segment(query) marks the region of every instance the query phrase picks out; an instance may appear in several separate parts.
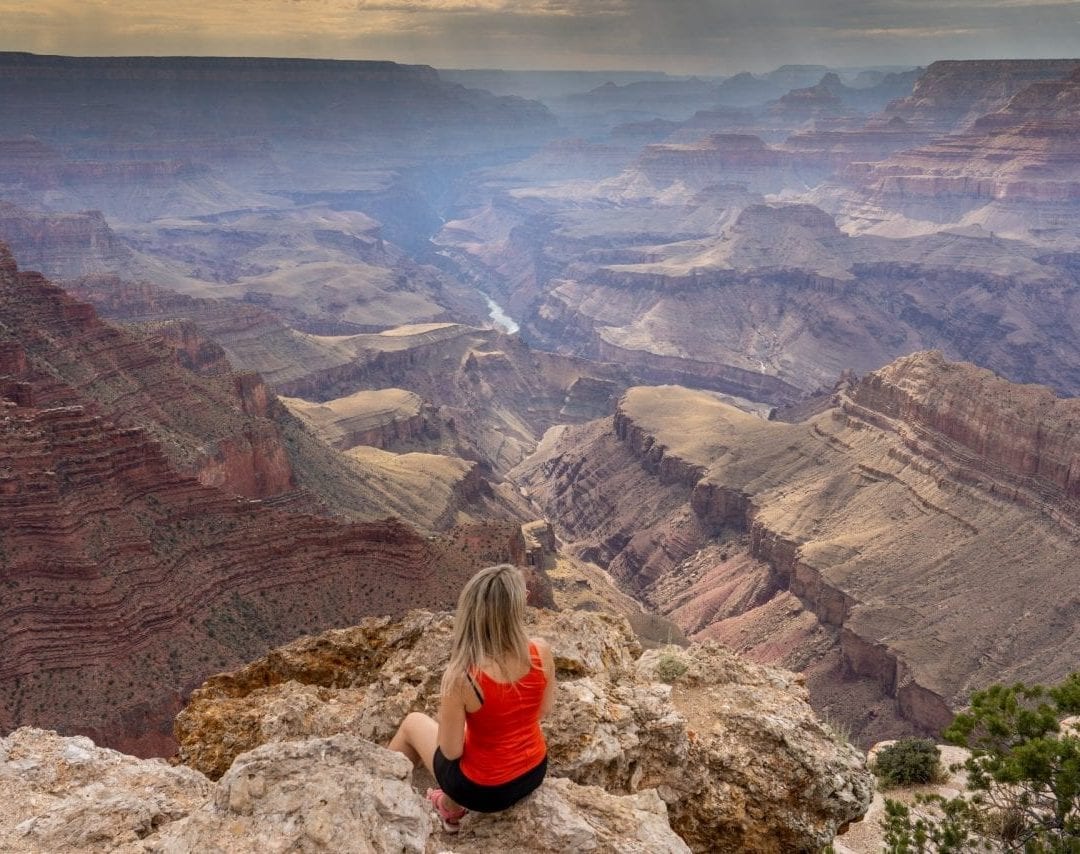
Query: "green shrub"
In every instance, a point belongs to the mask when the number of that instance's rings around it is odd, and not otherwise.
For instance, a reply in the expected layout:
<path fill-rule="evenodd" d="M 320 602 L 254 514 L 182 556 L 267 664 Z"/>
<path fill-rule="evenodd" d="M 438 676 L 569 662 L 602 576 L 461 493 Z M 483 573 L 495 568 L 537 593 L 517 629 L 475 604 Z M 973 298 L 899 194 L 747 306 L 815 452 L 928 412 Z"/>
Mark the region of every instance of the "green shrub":
<path fill-rule="evenodd" d="M 932 740 L 920 738 L 904 738 L 882 749 L 876 757 L 873 770 L 884 785 L 893 786 L 919 784 L 932 782 L 939 776 L 940 750 Z"/>
<path fill-rule="evenodd" d="M 680 677 L 686 673 L 689 668 L 687 663 L 679 656 L 670 652 L 664 652 L 659 658 L 655 667 L 655 675 L 662 681 L 668 683 L 673 683 Z"/>
<path fill-rule="evenodd" d="M 969 710 L 958 715 L 944 734 L 946 740 L 972 751 L 963 766 L 967 774 L 967 793 L 950 799 L 935 795 L 920 797 L 920 815 L 893 801 L 886 800 L 885 849 L 890 854 L 963 854 L 976 851 L 1012 852 L 1019 854 L 1080 854 L 1080 736 L 1060 724 L 1063 718 L 1080 714 L 1080 671 L 1054 686 L 995 685 L 973 694 Z"/>

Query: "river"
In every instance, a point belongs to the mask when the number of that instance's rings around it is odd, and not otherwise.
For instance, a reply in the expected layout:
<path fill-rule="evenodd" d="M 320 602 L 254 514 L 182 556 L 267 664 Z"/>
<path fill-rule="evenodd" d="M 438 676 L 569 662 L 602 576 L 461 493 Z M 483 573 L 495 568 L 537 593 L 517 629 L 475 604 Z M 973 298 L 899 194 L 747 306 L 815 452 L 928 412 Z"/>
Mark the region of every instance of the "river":
<path fill-rule="evenodd" d="M 501 306 L 490 297 L 485 294 L 485 299 L 489 309 L 489 315 L 496 328 L 508 334 L 515 334 L 521 326 L 505 313 Z"/>

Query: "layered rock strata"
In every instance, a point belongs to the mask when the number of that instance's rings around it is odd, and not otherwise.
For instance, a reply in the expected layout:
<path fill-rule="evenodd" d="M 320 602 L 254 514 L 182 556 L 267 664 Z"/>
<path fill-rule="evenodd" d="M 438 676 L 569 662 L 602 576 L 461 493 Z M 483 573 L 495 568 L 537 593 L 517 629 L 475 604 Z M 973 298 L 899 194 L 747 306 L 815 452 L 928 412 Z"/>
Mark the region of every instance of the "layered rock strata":
<path fill-rule="evenodd" d="M 92 404 L 103 408 L 117 422 L 151 430 L 177 468 L 195 476 L 208 485 L 227 485 L 230 490 L 245 497 L 264 498 L 285 495 L 297 489 L 293 469 L 276 416 L 280 406 L 257 375 L 204 371 L 218 376 L 199 377 L 183 366 L 201 364 L 207 355 L 198 353 L 201 345 L 167 330 L 160 330 L 172 346 L 118 330 L 100 321 L 92 307 L 76 301 L 35 273 L 19 273 L 7 248 L 0 244 L 0 254 L 7 259 L 6 272 L 0 272 L 0 321 L 4 326 L 3 336 L 26 352 L 26 362 L 20 371 L 7 371 L 7 382 L 23 382 L 34 386 L 32 405 L 39 407 Z M 220 365 L 220 354 L 208 355 Z"/>
<path fill-rule="evenodd" d="M 526 559 L 519 523 L 493 523 L 458 529 L 445 538 L 426 538 L 399 521 L 352 525 L 285 511 L 306 505 L 291 481 L 293 470 L 329 475 L 321 487 L 334 496 L 338 464 L 313 455 L 337 453 L 268 415 L 279 405 L 256 375 L 200 377 L 177 366 L 173 351 L 104 325 L 90 308 L 32 274 L 20 274 L 7 251 L 0 253 L 0 522 L 0 577 L 6 589 L 0 608 L 0 635 L 6 655 L 0 665 L 0 727 L 34 723 L 86 734 L 145 753 L 168 750 L 172 738 L 162 729 L 187 689 L 210 670 L 255 656 L 273 643 L 374 612 L 453 602 L 456 587 L 483 563 Z M 453 508 L 437 508 L 449 525 L 459 521 Z M 213 436 L 217 447 L 195 455 Z M 256 500 L 236 494 L 243 491 L 267 497 Z"/>
<path fill-rule="evenodd" d="M 716 644 L 642 653 L 624 620 L 596 614 L 533 612 L 529 631 L 551 639 L 559 680 L 555 712 L 545 724 L 551 765 L 552 785 L 571 792 L 576 784 L 600 787 L 611 795 L 656 798 L 664 803 L 673 828 L 694 850 L 813 851 L 830 839 L 837 828 L 862 814 L 871 795 L 870 779 L 858 753 L 814 719 L 798 679 L 789 673 L 749 664 Z M 452 624 L 449 616 L 414 611 L 401 621 L 370 620 L 356 627 L 298 641 L 243 669 L 211 679 L 198 690 L 176 721 L 181 761 L 226 780 L 238 771 L 248 750 L 342 732 L 385 743 L 405 713 L 418 709 L 434 712 Z M 484 818 L 465 823 L 455 847 L 477 851 L 490 842 Z"/>
<path fill-rule="evenodd" d="M 1013 96 L 1035 83 L 1067 77 L 1080 63 L 1080 59 L 1046 60 L 945 60 L 931 63 L 915 82 L 912 94 L 889 105 L 885 115 L 899 117 L 917 126 L 940 132 L 962 129 L 981 116 L 1004 106 Z"/>
<path fill-rule="evenodd" d="M 837 708 L 859 732 L 889 732 L 886 716 L 937 732 L 974 689 L 1001 680 L 1054 682 L 1075 663 L 1075 557 L 1080 519 L 1074 474 L 1080 460 L 1074 401 L 1057 399 L 1045 388 L 1013 385 L 973 366 L 950 364 L 937 353 L 922 353 L 900 360 L 841 393 L 835 407 L 798 424 L 756 421 L 704 393 L 672 388 L 630 390 L 612 423 L 570 430 L 517 473 L 578 552 L 602 561 L 622 583 L 667 602 L 672 616 L 694 635 L 723 639 L 762 658 L 804 668 L 822 707 L 837 699 L 837 682 L 856 675 L 881 691 L 887 702 Z M 646 507 L 626 497 L 658 488 L 660 497 Z M 640 475 L 625 467 L 633 459 Z"/>
<path fill-rule="evenodd" d="M 25 268 L 42 271 L 59 278 L 72 278 L 115 271 L 132 263 L 131 251 L 109 227 L 103 215 L 97 211 L 47 215 L 26 210 L 4 202 L 0 204 L 0 239 L 13 248 Z"/>
<path fill-rule="evenodd" d="M 938 138 L 928 144 L 895 154 L 876 164 L 852 168 L 859 176 L 869 206 L 900 213 L 912 219 L 940 223 L 956 222 L 975 224 L 999 234 L 1045 244 L 1075 245 L 1076 231 L 1073 223 L 1080 198 L 1080 156 L 1075 148 L 1080 100 L 1080 61 L 1060 79 L 1031 83 L 995 109 L 979 117 L 965 132 Z"/>

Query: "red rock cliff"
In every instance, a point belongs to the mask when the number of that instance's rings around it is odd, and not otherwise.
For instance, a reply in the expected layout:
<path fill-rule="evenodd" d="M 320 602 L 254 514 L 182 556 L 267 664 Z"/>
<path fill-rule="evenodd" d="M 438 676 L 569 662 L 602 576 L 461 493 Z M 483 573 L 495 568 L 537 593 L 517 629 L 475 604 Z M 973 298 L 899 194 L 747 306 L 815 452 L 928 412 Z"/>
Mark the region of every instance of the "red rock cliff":
<path fill-rule="evenodd" d="M 292 463 L 273 415 L 279 404 L 256 375 L 234 375 L 222 370 L 222 354 L 189 327 L 159 330 L 157 336 L 146 337 L 103 324 L 92 307 L 76 300 L 35 273 L 18 273 L 8 252 L 9 266 L 0 281 L 0 320 L 31 357 L 38 370 L 60 381 L 37 388 L 42 406 L 95 401 L 121 423 L 146 427 L 157 435 L 167 456 L 178 469 L 245 497 L 266 498 L 288 494 L 296 490 Z M 217 364 L 212 376 L 198 376 L 184 367 L 207 367 L 206 360 Z"/>
<path fill-rule="evenodd" d="M 206 393 L 193 401 L 165 382 L 177 370 L 171 352 L 105 326 L 92 310 L 32 274 L 18 274 L 9 252 L 0 245 L 0 590 L 0 731 L 26 723 L 91 735 L 105 743 L 143 754 L 171 753 L 170 721 L 187 690 L 211 672 L 252 658 L 276 643 L 326 627 L 353 623 L 366 614 L 400 612 L 413 606 L 449 607 L 464 579 L 481 564 L 524 557 L 518 526 L 475 527 L 443 540 L 422 537 L 398 521 L 351 524 L 287 512 L 207 486 L 179 470 L 170 449 L 181 416 L 232 418 L 238 409 L 256 417 L 275 403 L 257 377 L 239 375 L 225 395 L 212 385 L 195 385 Z M 225 477 L 233 487 L 251 473 L 273 470 L 281 460 L 246 467 L 226 449 L 234 467 Z M 151 367 L 163 381 L 156 384 L 138 380 Z M 262 452 L 258 445 L 237 437 L 251 455 Z M 71 351 L 66 361 L 56 357 L 60 343 Z M 162 418 L 139 423 L 136 414 Z"/>
<path fill-rule="evenodd" d="M 912 445 L 941 459 L 949 454 L 967 466 L 970 477 L 988 480 L 995 477 L 1043 502 L 1049 500 L 1061 509 L 1080 510 L 1080 398 L 1058 398 L 1045 386 L 1012 384 L 987 370 L 963 363 L 949 363 L 938 350 L 904 357 L 863 379 L 843 404 L 846 412 L 873 419 L 875 414 L 901 422 Z"/>

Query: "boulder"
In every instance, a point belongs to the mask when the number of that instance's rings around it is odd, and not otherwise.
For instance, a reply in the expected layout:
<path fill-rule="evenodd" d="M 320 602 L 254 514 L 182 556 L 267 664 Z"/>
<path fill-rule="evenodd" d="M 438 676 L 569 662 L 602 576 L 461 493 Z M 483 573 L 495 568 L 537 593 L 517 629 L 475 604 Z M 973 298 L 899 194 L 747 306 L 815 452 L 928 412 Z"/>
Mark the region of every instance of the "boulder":
<path fill-rule="evenodd" d="M 338 735 L 330 738 L 266 744 L 237 758 L 206 804 L 198 811 L 167 829 L 150 849 L 163 854 L 269 854 L 273 852 L 346 851 L 385 854 L 400 852 L 424 853 L 434 822 L 426 802 L 411 786 L 412 765 L 406 757 L 350 735 Z"/>
<path fill-rule="evenodd" d="M 550 776 L 537 791 L 507 811 L 493 815 L 469 814 L 456 837 L 442 832 L 430 805 L 413 785 L 413 768 L 405 756 L 349 734 L 267 743 L 238 757 L 216 785 L 194 769 L 170 766 L 160 760 L 143 760 L 98 747 L 85 737 L 61 737 L 54 733 L 25 727 L 0 740 L 0 851 L 52 854 L 71 852 L 116 852 L 122 854 L 260 854 L 287 852 L 502 854 L 512 852 L 594 852 L 598 854 L 683 854 L 690 850 L 669 825 L 665 803 L 653 789 L 622 796 Z"/>
<path fill-rule="evenodd" d="M 185 817 L 206 802 L 214 785 L 200 773 L 184 766 L 173 767 L 161 760 L 142 760 L 96 746 L 88 737 L 60 737 L 54 732 L 22 727 L 0 741 L 0 851 L 37 852 L 48 854 L 63 852 L 143 852 L 142 842 L 158 828 Z"/>
<path fill-rule="evenodd" d="M 626 797 L 653 789 L 665 804 L 673 828 L 693 850 L 786 851 L 819 850 L 841 827 L 865 813 L 872 795 L 872 779 L 861 753 L 816 720 L 800 677 L 789 672 L 749 663 L 715 642 L 643 653 L 625 619 L 594 613 L 530 611 L 530 632 L 551 640 L 559 682 L 556 707 L 545 723 L 551 776 Z M 408 711 L 436 712 L 441 674 L 449 651 L 452 616 L 413 611 L 401 620 L 371 619 L 354 628 L 299 640 L 236 672 L 217 676 L 198 689 L 176 723 L 181 759 L 215 777 L 238 755 L 264 744 L 329 736 L 338 731 L 385 744 Z"/>

